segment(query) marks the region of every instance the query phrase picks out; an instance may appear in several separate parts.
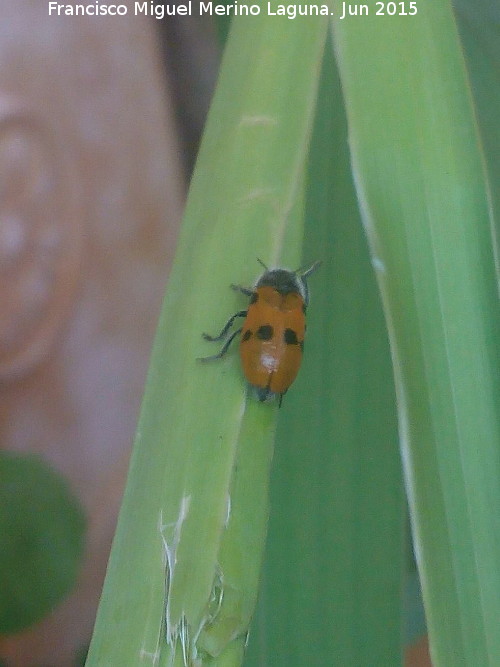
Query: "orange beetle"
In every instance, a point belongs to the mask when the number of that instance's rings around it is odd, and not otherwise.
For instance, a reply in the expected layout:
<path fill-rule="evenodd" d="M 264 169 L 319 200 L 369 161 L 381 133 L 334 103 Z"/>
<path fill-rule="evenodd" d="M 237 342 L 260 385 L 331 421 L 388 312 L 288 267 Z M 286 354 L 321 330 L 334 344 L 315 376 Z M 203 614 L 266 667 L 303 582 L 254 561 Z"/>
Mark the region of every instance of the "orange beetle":
<path fill-rule="evenodd" d="M 218 354 L 200 359 L 203 361 L 211 361 L 223 357 L 236 336 L 241 333 L 240 353 L 244 374 L 250 385 L 254 387 L 259 401 L 267 401 L 279 395 L 279 406 L 283 396 L 294 381 L 301 363 L 306 326 L 305 315 L 309 299 L 306 278 L 317 269 L 321 262 L 316 262 L 306 270 L 289 271 L 284 269 L 269 269 L 259 260 L 265 270 L 257 282 L 253 290 L 234 285 L 230 286 L 250 297 L 248 309 L 237 312 L 228 321 L 218 336 L 202 335 L 207 341 L 219 341 L 225 339 L 236 318 L 245 317 L 243 326 L 230 334 Z"/>

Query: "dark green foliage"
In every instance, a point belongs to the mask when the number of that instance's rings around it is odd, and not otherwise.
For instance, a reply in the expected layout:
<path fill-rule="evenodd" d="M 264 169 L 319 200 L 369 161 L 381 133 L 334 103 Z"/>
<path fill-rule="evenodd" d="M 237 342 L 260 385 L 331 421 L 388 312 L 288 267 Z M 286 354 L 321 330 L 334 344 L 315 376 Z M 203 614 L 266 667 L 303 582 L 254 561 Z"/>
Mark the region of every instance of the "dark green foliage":
<path fill-rule="evenodd" d="M 54 608 L 70 590 L 75 581 L 83 550 L 85 523 L 82 508 L 62 478 L 38 457 L 33 455 L 25 456 L 3 452 L 0 458 L 0 632 L 6 633 L 18 631 L 40 619 Z"/>

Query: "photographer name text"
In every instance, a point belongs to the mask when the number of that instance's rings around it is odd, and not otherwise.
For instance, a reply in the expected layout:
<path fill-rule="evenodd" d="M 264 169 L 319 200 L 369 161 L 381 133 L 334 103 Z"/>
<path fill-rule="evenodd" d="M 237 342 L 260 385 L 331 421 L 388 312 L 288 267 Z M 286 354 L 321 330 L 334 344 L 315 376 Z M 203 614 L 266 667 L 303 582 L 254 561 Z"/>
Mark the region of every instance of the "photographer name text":
<path fill-rule="evenodd" d="M 184 4 L 156 4 L 152 2 L 135 2 L 133 7 L 122 4 L 104 4 L 97 1 L 85 4 L 62 4 L 52 1 L 48 3 L 49 16 L 123 16 L 129 14 L 150 16 L 158 19 L 162 19 L 167 16 L 186 16 L 201 15 L 220 16 L 257 16 L 262 13 L 271 16 L 285 16 L 291 20 L 301 16 L 335 15 L 327 4 L 277 4 L 273 2 L 258 4 L 246 4 L 235 1 L 231 4 L 218 4 L 211 1 L 194 3 L 190 0 Z M 395 2 L 376 2 L 374 7 L 364 4 L 341 2 L 339 8 L 338 18 L 342 20 L 348 17 L 361 17 L 373 14 L 377 16 L 413 16 L 417 14 L 417 2 L 410 0 Z"/>

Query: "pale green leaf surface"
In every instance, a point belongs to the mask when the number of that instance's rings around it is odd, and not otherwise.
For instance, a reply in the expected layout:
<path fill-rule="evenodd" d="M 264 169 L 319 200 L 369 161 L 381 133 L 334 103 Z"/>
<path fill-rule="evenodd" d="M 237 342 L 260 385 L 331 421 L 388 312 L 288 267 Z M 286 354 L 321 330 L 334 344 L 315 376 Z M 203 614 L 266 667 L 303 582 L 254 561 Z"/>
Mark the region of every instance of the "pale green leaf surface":
<path fill-rule="evenodd" d="M 267 476 L 272 452 L 276 406 L 248 402 L 236 352 L 214 364 L 201 364 L 196 359 L 218 351 L 200 338 L 203 331 L 217 332 L 229 315 L 245 306 L 244 298 L 228 289 L 231 282 L 250 286 L 259 271 L 256 256 L 273 265 L 279 260 L 297 267 L 300 255 L 301 217 L 293 213 L 300 195 L 326 26 L 321 18 L 296 22 L 262 17 L 234 21 L 191 187 L 184 220 L 157 335 L 126 490 L 88 661 L 88 665 L 176 664 L 200 660 L 209 664 L 238 664 L 255 598 L 267 517 Z M 228 596 L 218 594 L 227 585 Z"/>

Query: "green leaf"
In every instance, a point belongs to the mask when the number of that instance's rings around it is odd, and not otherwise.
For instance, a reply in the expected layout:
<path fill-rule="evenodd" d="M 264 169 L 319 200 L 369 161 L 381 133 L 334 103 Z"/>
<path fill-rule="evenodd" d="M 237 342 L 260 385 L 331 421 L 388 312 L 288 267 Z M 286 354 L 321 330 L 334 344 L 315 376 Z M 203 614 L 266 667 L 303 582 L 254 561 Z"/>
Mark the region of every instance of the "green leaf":
<path fill-rule="evenodd" d="M 3 452 L 0 457 L 0 632 L 7 633 L 18 631 L 39 620 L 59 603 L 74 585 L 83 550 L 85 524 L 82 509 L 63 479 L 40 459 L 32 455 L 25 456 Z"/>
<path fill-rule="evenodd" d="M 496 252 L 499 253 L 498 237 L 500 228 L 500 161 L 498 157 L 500 150 L 500 126 L 498 122 L 500 111 L 500 34 L 498 30 L 498 3 L 491 0 L 456 0 L 455 8 L 468 70 L 482 144 L 483 153 L 489 177 L 489 188 L 496 232 Z"/>
<path fill-rule="evenodd" d="M 228 288 L 231 283 L 252 285 L 258 268 L 256 257 L 271 265 L 280 260 L 298 268 L 301 252 L 302 220 L 299 206 L 327 22 L 318 17 L 294 23 L 284 18 L 271 21 L 264 17 L 234 19 L 192 184 L 175 260 L 156 339 L 127 486 L 87 664 L 136 665 L 140 660 L 165 664 L 239 664 L 256 595 L 267 520 L 267 488 L 277 406 L 261 404 L 247 396 L 236 353 L 208 365 L 196 360 L 217 351 L 200 337 L 203 331 L 216 332 L 231 313 L 244 307 L 243 298 Z"/>
<path fill-rule="evenodd" d="M 500 664 L 500 637 L 497 626 L 500 615 L 500 536 L 497 518 L 500 508 L 500 469 L 498 455 L 500 428 L 498 336 L 500 317 L 486 185 L 471 96 L 455 22 L 448 2 L 442 0 L 420 1 L 416 17 L 375 17 L 375 2 L 369 2 L 372 16 L 335 23 L 336 46 L 349 124 L 349 139 L 356 185 L 382 295 L 390 338 L 397 393 L 401 442 L 415 543 L 434 666 Z"/>

